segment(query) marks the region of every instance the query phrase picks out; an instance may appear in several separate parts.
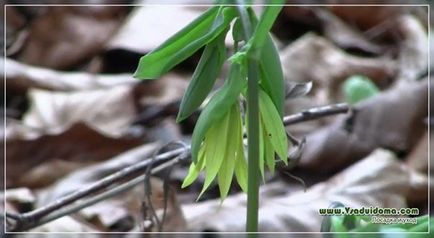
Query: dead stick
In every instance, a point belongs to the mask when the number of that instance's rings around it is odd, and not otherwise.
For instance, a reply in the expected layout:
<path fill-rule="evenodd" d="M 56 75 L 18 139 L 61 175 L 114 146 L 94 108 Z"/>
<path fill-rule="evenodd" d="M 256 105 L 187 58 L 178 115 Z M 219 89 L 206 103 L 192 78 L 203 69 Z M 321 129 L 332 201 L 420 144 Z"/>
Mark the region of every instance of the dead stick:
<path fill-rule="evenodd" d="M 62 217 L 79 211 L 83 209 L 93 205 L 99 202 L 113 197 L 129 190 L 141 183 L 142 183 L 146 175 L 142 175 L 132 180 L 103 192 L 95 196 L 85 200 L 81 202 L 76 203 L 49 214 L 43 217 L 39 220 L 33 223 L 23 224 L 19 227 L 14 228 L 11 232 L 18 231 L 22 231 L 31 229 L 40 226 L 57 219 Z M 185 153 L 172 159 L 165 162 L 153 169 L 152 168 L 151 174 L 155 174 L 182 161 L 186 159 L 183 155 L 188 157 L 190 153 L 186 154 Z M 185 149 L 188 150 L 188 148 Z"/>
<path fill-rule="evenodd" d="M 76 191 L 63 197 L 58 199 L 52 203 L 32 211 L 22 214 L 18 215 L 18 222 L 24 223 L 34 223 L 38 220 L 47 215 L 66 205 L 70 204 L 75 201 L 91 194 L 99 191 L 112 185 L 113 184 L 140 172 L 144 172 L 151 162 L 156 163 L 156 164 L 172 158 L 186 152 L 186 148 L 180 148 L 158 155 L 153 162 L 149 159 L 142 161 L 134 165 L 125 168 L 98 181 L 82 189 Z"/>
<path fill-rule="evenodd" d="M 338 103 L 340 104 L 335 104 L 324 106 L 312 108 L 295 114 L 284 117 L 283 121 L 285 126 L 292 125 L 298 123 L 316 119 L 327 116 L 337 114 L 343 113 L 347 113 L 349 110 L 349 106 L 345 103 Z"/>
<path fill-rule="evenodd" d="M 40 224 L 39 220 L 43 217 L 59 209 L 91 194 L 95 193 L 112 185 L 126 178 L 145 170 L 149 166 L 151 166 L 151 160 L 147 159 L 137 164 L 130 166 L 119 171 L 102 179 L 87 187 L 67 195 L 45 206 L 23 214 L 14 214 L 6 213 L 7 217 L 17 220 L 20 223 L 25 227 L 35 227 L 35 224 Z M 322 117 L 341 113 L 345 113 L 349 111 L 348 105 L 344 103 L 337 104 L 319 107 L 309 109 L 303 112 L 284 117 L 283 121 L 285 126 L 291 125 L 305 121 L 312 120 Z M 156 163 L 161 162 L 189 152 L 189 148 L 180 148 L 158 155 L 154 161 Z M 79 209 L 70 209 L 71 212 L 62 214 L 61 215 L 66 215 L 91 205 L 95 203 L 90 203 L 86 206 L 79 206 Z M 46 217 L 43 221 L 47 222 L 61 217 L 58 213 L 48 219 Z"/>

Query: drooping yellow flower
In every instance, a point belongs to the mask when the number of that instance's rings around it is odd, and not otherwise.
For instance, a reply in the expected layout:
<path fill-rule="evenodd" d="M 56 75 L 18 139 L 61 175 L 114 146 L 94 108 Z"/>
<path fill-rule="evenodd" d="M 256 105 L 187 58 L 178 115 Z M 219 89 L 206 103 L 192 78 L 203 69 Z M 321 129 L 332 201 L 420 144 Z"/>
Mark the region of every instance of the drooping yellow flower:
<path fill-rule="evenodd" d="M 241 188 L 245 191 L 247 190 L 247 166 L 244 155 L 243 137 L 242 130 L 242 123 L 239 102 L 233 104 L 228 112 L 224 115 L 223 119 L 212 125 L 206 133 L 204 140 L 199 151 L 199 155 L 197 165 L 193 162 L 190 167 L 189 172 L 182 185 L 183 188 L 191 184 L 198 176 L 200 171 L 205 170 L 206 174 L 203 188 L 199 196 L 200 197 L 217 177 L 220 190 L 220 195 L 223 200 L 227 196 L 232 180 L 234 173 Z"/>
<path fill-rule="evenodd" d="M 205 179 L 203 187 L 199 197 L 201 196 L 217 177 L 220 193 L 222 199 L 226 198 L 231 184 L 234 172 L 240 186 L 245 193 L 247 190 L 247 163 L 244 155 L 243 132 L 243 126 L 239 103 L 235 102 L 230 108 L 223 118 L 212 125 L 207 131 L 200 148 L 197 163 L 192 162 L 187 176 L 182 184 L 182 188 L 188 186 L 196 180 L 201 170 L 205 170 Z M 259 164 L 262 177 L 264 174 L 264 167 L 267 166 L 271 172 L 274 172 L 276 153 L 286 164 L 288 147 L 286 133 L 280 116 L 269 96 L 261 89 L 259 95 L 260 123 L 260 144 L 259 153 L 260 157 Z"/>

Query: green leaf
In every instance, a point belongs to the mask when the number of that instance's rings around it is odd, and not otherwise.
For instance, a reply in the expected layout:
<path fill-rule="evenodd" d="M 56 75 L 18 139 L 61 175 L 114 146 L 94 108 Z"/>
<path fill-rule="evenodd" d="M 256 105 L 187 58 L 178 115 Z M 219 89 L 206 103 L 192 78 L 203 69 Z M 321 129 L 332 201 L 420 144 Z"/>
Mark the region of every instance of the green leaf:
<path fill-rule="evenodd" d="M 334 232 L 346 232 L 349 230 L 344 226 L 343 221 L 343 217 L 339 216 L 333 216 L 329 219 L 331 219 L 331 225 L 332 223 L 331 231 Z"/>
<path fill-rule="evenodd" d="M 197 67 L 194 72 L 190 83 L 182 99 L 176 121 L 179 122 L 191 115 L 202 103 L 212 89 L 215 82 L 226 59 L 226 50 L 225 41 L 227 30 L 225 30 L 215 39 L 206 46 Z"/>
<path fill-rule="evenodd" d="M 378 94 L 380 91 L 374 83 L 368 78 L 364 76 L 360 75 L 353 75 L 346 80 L 343 85 L 343 89 L 346 100 L 348 103 L 353 104 L 364 100 L 368 98 Z"/>
<path fill-rule="evenodd" d="M 407 230 L 410 232 L 427 232 L 429 229 L 429 223 L 427 222 L 422 222 L 424 223 L 420 223 L 416 225 L 415 225 L 409 229 Z"/>
<path fill-rule="evenodd" d="M 240 145 L 238 147 L 237 157 L 235 163 L 235 176 L 237 179 L 238 185 L 240 185 L 241 190 L 243 190 L 246 194 L 247 192 L 247 163 L 244 157 L 244 149 L 242 143 L 240 143 Z"/>
<path fill-rule="evenodd" d="M 199 159 L 197 164 L 193 163 L 190 164 L 189 170 L 187 175 L 184 180 L 182 186 L 181 184 L 181 188 L 184 188 L 190 185 L 196 180 L 199 175 L 200 171 L 204 168 L 205 163 L 203 162 L 205 161 L 204 152 L 206 149 L 206 145 L 203 145 L 200 151 L 199 152 Z"/>
<path fill-rule="evenodd" d="M 191 151 L 193 163 L 197 161 L 197 156 L 198 152 L 206 133 L 211 126 L 212 125 L 222 119 L 223 117 L 237 99 L 240 93 L 246 84 L 246 73 L 245 66 L 237 63 L 231 65 L 231 66 L 228 78 L 225 83 L 213 96 L 210 101 L 200 115 L 193 132 L 191 146 Z"/>
<path fill-rule="evenodd" d="M 264 155 L 267 166 L 271 173 L 274 174 L 275 168 L 275 155 L 273 147 L 270 141 L 271 140 L 266 139 L 264 142 Z M 264 138 L 267 138 L 266 132 L 267 131 L 263 130 L 264 136 Z M 261 126 L 265 126 L 263 124 L 263 122 Z"/>
<path fill-rule="evenodd" d="M 243 31 L 241 22 L 240 18 L 237 18 L 232 28 L 232 37 L 234 41 L 235 42 L 239 42 L 243 41 L 244 36 L 243 35 Z"/>
<path fill-rule="evenodd" d="M 237 111 L 237 107 L 240 107 L 236 101 L 232 107 L 229 113 L 229 118 L 230 124 L 228 128 L 228 134 L 226 142 L 226 148 L 225 159 L 218 173 L 218 181 L 220 192 L 220 196 L 222 200 L 226 198 L 231 184 L 234 171 L 235 164 L 237 151 L 239 146 L 239 140 L 240 136 L 238 132 L 241 125 L 238 123 L 236 117 L 240 116 L 239 115 L 239 108 Z"/>
<path fill-rule="evenodd" d="M 238 115 L 236 119 L 238 124 L 240 125 L 238 130 L 237 132 L 238 144 L 236 157 L 235 166 L 235 175 L 238 183 L 242 190 L 242 191 L 247 192 L 247 178 L 248 180 L 247 171 L 247 164 L 244 155 L 243 134 L 242 124 L 242 120 L 240 111 L 238 111 L 237 114 Z"/>
<path fill-rule="evenodd" d="M 283 112 L 285 97 L 285 82 L 281 65 L 281 63 L 278 51 L 273 42 L 269 33 L 267 33 L 263 46 L 259 62 L 260 72 L 260 85 L 271 98 L 280 116 L 283 116 Z M 253 25 L 257 25 L 257 20 L 254 11 L 249 7 L 249 14 Z"/>
<path fill-rule="evenodd" d="M 251 45 L 249 51 L 252 52 L 258 51 L 259 52 L 264 50 L 266 50 L 262 48 L 264 44 L 269 36 L 269 32 L 283 6 L 281 4 L 280 6 L 276 5 L 277 6 L 269 6 L 265 7 L 265 9 L 262 14 L 258 24 L 257 24 L 249 43 Z"/>
<path fill-rule="evenodd" d="M 187 26 L 166 41 L 159 47 L 141 58 L 137 69 L 133 76 L 140 79 L 154 79 L 159 77 L 190 56 L 202 47 L 218 36 L 227 28 L 232 20 L 236 15 L 235 9 L 232 7 L 216 6 L 211 8 Z"/>
<path fill-rule="evenodd" d="M 267 137 L 264 137 L 265 129 L 262 125 L 262 120 L 260 116 L 259 119 L 259 167 L 263 182 L 265 182 L 264 169 L 265 160 L 264 156 L 265 148 L 264 149 L 265 140 L 267 140 Z"/>
<path fill-rule="evenodd" d="M 218 122 L 212 126 L 206 135 L 205 142 L 207 146 L 205 152 L 205 170 L 206 172 L 204 184 L 202 190 L 197 198 L 199 199 L 206 190 L 211 184 L 219 171 L 224 159 L 227 147 L 226 143 L 221 143 L 221 138 L 227 138 L 228 134 L 228 129 L 230 124 L 230 120 L 229 113 L 226 113 L 223 120 Z"/>
<path fill-rule="evenodd" d="M 262 120 L 264 124 L 265 132 L 273 147 L 280 159 L 287 163 L 287 158 L 288 144 L 287 140 L 286 133 L 282 120 L 273 103 L 268 95 L 261 89 L 259 91 L 259 103 L 260 115 Z"/>

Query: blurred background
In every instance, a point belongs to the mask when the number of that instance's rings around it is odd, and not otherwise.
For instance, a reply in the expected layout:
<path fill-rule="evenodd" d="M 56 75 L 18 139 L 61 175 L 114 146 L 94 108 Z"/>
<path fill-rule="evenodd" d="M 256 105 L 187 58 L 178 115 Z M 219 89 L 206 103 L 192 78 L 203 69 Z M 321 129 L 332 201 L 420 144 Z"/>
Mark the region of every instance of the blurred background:
<path fill-rule="evenodd" d="M 62 5 L 70 1 L 44 1 L 55 5 L 37 5 L 32 1 L 7 1 L 3 11 L 4 27 L 3 87 L 5 160 L 4 207 L 8 212 L 23 213 L 38 208 L 121 169 L 151 157 L 158 148 L 170 142 L 181 141 L 188 144 L 199 112 L 180 124 L 174 123 L 180 101 L 200 56 L 198 52 L 158 80 L 140 81 L 131 77 L 141 56 L 148 53 L 207 9 L 206 1 L 168 1 L 161 5 L 156 1 L 78 1 L 73 4 L 96 4 L 84 6 Z M 285 116 L 314 107 L 343 102 L 349 103 L 354 108 L 350 113 L 323 118 L 286 127 L 298 139 L 307 138 L 299 164 L 294 168 L 280 167 L 275 174 L 268 173 L 261 186 L 260 231 L 319 232 L 323 218 L 317 211 L 336 201 L 352 207 L 370 206 L 420 209 L 420 215 L 429 214 L 429 171 L 433 171 L 428 130 L 430 124 L 428 96 L 432 89 L 430 83 L 429 44 L 433 38 L 428 35 L 430 22 L 427 6 L 399 5 L 367 6 L 341 5 L 359 1 L 287 1 L 288 4 L 338 4 L 318 6 L 304 5 L 284 7 L 272 29 L 273 39 L 279 51 L 287 84 L 312 82 L 312 90 L 307 95 L 286 101 Z M 227 199 L 221 204 L 217 185 L 196 201 L 205 177 L 186 189 L 179 188 L 188 170 L 188 162 L 181 162 L 152 177 L 150 201 L 159 215 L 167 202 L 167 217 L 163 225 L 163 231 L 244 231 L 246 198 L 234 182 Z M 33 229 L 42 232 L 79 232 L 156 231 L 156 226 L 143 215 L 144 186 L 137 186 L 124 193 Z M 427 4 L 431 1 L 385 1 L 369 1 L 369 4 Z M 231 40 L 228 36 L 227 47 L 229 52 L 233 52 Z M 262 6 L 254 6 L 259 13 Z"/>

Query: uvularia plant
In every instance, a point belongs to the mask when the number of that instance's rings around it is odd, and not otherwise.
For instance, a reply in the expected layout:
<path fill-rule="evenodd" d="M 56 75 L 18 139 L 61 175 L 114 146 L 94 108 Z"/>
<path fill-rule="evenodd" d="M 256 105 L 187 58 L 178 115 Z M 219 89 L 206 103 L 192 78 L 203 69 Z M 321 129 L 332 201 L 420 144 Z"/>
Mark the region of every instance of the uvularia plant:
<path fill-rule="evenodd" d="M 258 194 L 259 178 L 264 175 L 264 166 L 273 173 L 277 157 L 287 164 L 288 141 L 282 121 L 284 98 L 284 80 L 278 53 L 269 33 L 269 31 L 282 7 L 277 5 L 266 6 L 259 20 L 250 6 L 236 5 L 213 6 L 192 22 L 167 40 L 159 47 L 141 58 L 134 76 L 140 79 L 157 79 L 203 47 L 203 53 L 182 100 L 176 122 L 181 122 L 187 118 L 202 105 L 214 87 L 216 81 L 221 74 L 222 68 L 225 63 L 229 64 L 229 71 L 224 83 L 212 96 L 201 112 L 193 132 L 191 146 L 191 154 L 192 162 L 182 187 L 188 186 L 194 182 L 201 171 L 205 171 L 205 180 L 200 197 L 216 179 L 222 200 L 227 196 L 234 174 L 241 189 L 248 193 L 247 231 L 257 231 Z M 231 26 L 234 52 L 230 57 L 224 43 Z M 247 144 L 242 140 L 245 132 L 247 136 Z M 242 107 L 244 99 L 247 103 L 246 109 Z M 280 2 L 271 1 L 275 4 Z"/>

